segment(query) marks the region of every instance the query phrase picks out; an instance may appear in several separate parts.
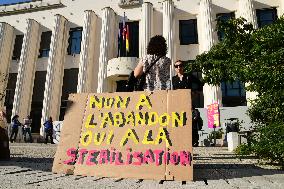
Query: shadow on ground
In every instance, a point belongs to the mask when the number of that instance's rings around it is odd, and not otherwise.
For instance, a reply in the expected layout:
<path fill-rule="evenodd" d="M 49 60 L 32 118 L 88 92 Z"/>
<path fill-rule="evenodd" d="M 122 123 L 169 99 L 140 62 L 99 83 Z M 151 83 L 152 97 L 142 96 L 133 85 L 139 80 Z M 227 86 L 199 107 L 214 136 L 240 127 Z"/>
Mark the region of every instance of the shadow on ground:
<path fill-rule="evenodd" d="M 27 168 L 33 170 L 47 171 L 51 171 L 52 170 L 53 158 L 40 158 L 22 157 L 13 157 L 8 161 L 0 161 L 0 169 L 2 165 L 3 166 L 14 166 L 23 168 Z"/>
<path fill-rule="evenodd" d="M 250 164 L 221 164 L 223 163 L 217 164 L 195 164 L 193 170 L 194 168 L 194 180 L 197 181 L 214 180 L 227 179 L 242 178 L 247 177 L 271 175 L 280 174 L 284 174 L 284 171 L 280 170 L 270 169 L 264 169 L 254 165 Z"/>
<path fill-rule="evenodd" d="M 194 181 L 204 181 L 205 183 L 209 180 L 216 180 L 225 179 L 223 180 L 238 178 L 269 175 L 284 174 L 284 171 L 278 170 L 268 169 L 264 169 L 251 164 L 236 164 L 232 163 L 230 164 L 226 164 L 219 162 L 221 163 L 210 163 L 194 164 Z M 14 166 L 24 168 L 31 170 L 37 170 L 50 172 L 52 168 L 53 158 L 41 158 L 19 157 L 12 157 L 10 161 L 0 161 L 0 166 Z"/>

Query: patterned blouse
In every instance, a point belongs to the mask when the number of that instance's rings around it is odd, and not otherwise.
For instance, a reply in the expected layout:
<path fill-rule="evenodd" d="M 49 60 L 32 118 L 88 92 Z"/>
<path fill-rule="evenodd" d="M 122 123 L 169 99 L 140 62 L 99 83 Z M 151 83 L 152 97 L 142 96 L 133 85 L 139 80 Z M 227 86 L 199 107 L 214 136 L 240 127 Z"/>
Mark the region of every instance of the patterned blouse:
<path fill-rule="evenodd" d="M 153 66 L 149 71 L 146 76 L 146 83 L 144 87 L 144 90 L 152 91 L 155 90 L 165 90 L 170 89 L 170 73 L 171 59 L 165 56 L 159 59 Z M 147 55 L 143 57 L 139 63 L 143 68 L 143 72 L 145 72 L 148 67 L 159 57 L 155 55 Z"/>

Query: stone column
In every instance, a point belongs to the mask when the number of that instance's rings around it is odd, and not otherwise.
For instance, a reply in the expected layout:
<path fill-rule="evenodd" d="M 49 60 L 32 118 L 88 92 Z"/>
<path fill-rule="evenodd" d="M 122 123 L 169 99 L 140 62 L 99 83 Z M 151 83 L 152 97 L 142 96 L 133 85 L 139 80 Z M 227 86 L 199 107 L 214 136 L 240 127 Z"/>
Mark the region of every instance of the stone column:
<path fill-rule="evenodd" d="M 57 14 L 55 17 L 55 21 L 54 26 L 52 30 L 52 33 L 50 49 L 48 61 L 47 71 L 46 78 L 44 95 L 42 115 L 42 123 L 44 123 L 50 115 L 55 121 L 59 119 L 60 110 L 61 102 L 62 89 L 64 73 L 64 66 L 65 60 L 67 53 L 67 46 L 69 34 L 68 20 L 61 15 Z M 42 135 L 43 130 L 41 130 Z"/>
<path fill-rule="evenodd" d="M 248 22 L 252 24 L 254 28 L 257 28 L 257 23 L 256 12 L 253 5 L 253 0 L 239 0 L 239 8 L 238 12 L 239 12 L 238 16 L 241 17 L 245 18 Z M 249 106 L 251 105 L 250 100 L 252 100 L 256 99 L 258 93 L 256 92 L 254 92 L 246 91 L 247 106 Z M 246 83 L 245 86 L 248 86 L 249 84 L 250 83 Z"/>
<path fill-rule="evenodd" d="M 114 41 L 118 39 L 117 38 L 118 27 L 114 28 L 117 26 L 117 21 L 115 12 L 109 7 L 103 8 L 102 21 L 101 35 L 100 50 L 99 63 L 98 84 L 97 93 L 102 93 L 107 91 L 108 90 L 107 71 L 107 64 L 110 59 L 114 57 L 115 57 L 117 51 L 114 49 L 116 49 L 114 44 L 118 44 Z"/>
<path fill-rule="evenodd" d="M 4 105 L 6 93 L 6 89 L 9 75 L 9 68 L 11 63 L 13 50 L 15 38 L 15 30 L 13 27 L 6 23 L 0 23 L 0 69 L 1 67 L 0 74 L 0 110 L 1 112 L 1 107 L 5 106 Z"/>
<path fill-rule="evenodd" d="M 200 3 L 199 11 L 200 25 L 200 29 L 201 33 L 199 35 L 202 40 L 201 41 L 200 49 L 200 53 L 208 52 L 211 48 L 216 42 L 217 41 L 217 37 L 215 33 L 214 32 L 213 22 L 214 20 L 212 16 L 212 1 L 210 0 L 201 0 Z M 216 86 L 205 84 L 203 88 L 204 100 L 204 107 L 207 108 L 207 105 L 211 104 L 214 102 L 218 102 L 221 107 L 222 105 L 222 92 L 220 86 Z"/>
<path fill-rule="evenodd" d="M 174 5 L 172 0 L 166 0 L 164 1 L 163 2 L 163 35 L 167 42 L 168 50 L 167 57 L 168 57 L 172 60 L 172 64 L 170 72 L 171 79 L 174 73 L 174 58 L 175 60 L 174 51 L 174 30 L 173 30 L 175 26 L 174 25 Z"/>
<path fill-rule="evenodd" d="M 27 20 L 26 30 L 24 36 L 21 53 L 19 65 L 15 92 L 13 104 L 12 116 L 19 115 L 19 120 L 22 121 L 26 116 L 30 114 L 31 105 L 33 92 L 34 81 L 36 68 L 36 63 L 38 58 L 39 52 L 39 47 L 41 36 L 41 27 L 39 23 L 31 19 Z"/>
<path fill-rule="evenodd" d="M 78 80 L 77 91 L 78 93 L 82 93 L 91 92 L 91 83 L 93 75 L 95 71 L 94 69 L 95 55 L 96 34 L 97 30 L 96 31 L 97 16 L 93 11 L 89 10 L 88 9 L 85 13 L 84 23 L 82 36 L 81 49 L 79 68 Z"/>
<path fill-rule="evenodd" d="M 148 2 L 146 2 L 142 4 L 142 10 L 141 21 L 140 46 L 140 57 L 142 57 L 146 55 L 147 53 L 147 46 L 153 34 L 153 7 L 152 3 Z"/>
<path fill-rule="evenodd" d="M 280 5 L 278 9 L 277 10 L 278 17 L 281 17 L 284 13 L 284 0 L 280 0 Z"/>
<path fill-rule="evenodd" d="M 238 17 L 242 17 L 246 19 L 248 22 L 252 24 L 254 28 L 257 28 L 257 23 L 256 12 L 253 5 L 253 0 L 239 0 L 238 15 Z"/>

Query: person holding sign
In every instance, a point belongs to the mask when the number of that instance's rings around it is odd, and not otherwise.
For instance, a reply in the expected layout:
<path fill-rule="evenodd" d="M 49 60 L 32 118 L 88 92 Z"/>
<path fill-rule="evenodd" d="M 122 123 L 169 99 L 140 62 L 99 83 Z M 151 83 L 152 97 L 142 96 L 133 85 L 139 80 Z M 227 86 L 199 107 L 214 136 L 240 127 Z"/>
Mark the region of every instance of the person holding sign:
<path fill-rule="evenodd" d="M 166 41 L 164 37 L 159 35 L 157 35 L 151 38 L 147 48 L 147 55 L 141 58 L 141 60 L 138 64 L 134 71 L 134 76 L 137 78 L 141 77 L 144 72 L 148 71 L 147 75 L 146 76 L 146 82 L 144 86 L 144 90 L 152 91 L 155 90 L 165 90 L 170 89 L 170 73 L 171 59 L 167 57 L 166 58 L 167 50 L 167 46 Z M 148 68 L 150 68 L 149 72 Z"/>

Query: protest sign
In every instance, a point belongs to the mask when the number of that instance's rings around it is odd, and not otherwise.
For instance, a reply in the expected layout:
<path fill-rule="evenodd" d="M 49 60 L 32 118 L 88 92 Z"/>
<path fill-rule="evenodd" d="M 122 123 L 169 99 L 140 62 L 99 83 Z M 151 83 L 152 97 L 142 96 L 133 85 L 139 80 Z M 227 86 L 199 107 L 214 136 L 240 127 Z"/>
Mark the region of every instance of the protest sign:
<path fill-rule="evenodd" d="M 53 172 L 58 173 L 125 178 L 151 179 L 168 180 L 192 180 L 193 175 L 192 152 L 191 101 L 190 90 L 177 90 L 173 91 L 138 92 L 128 93 L 112 93 L 90 94 L 73 94 L 69 96 L 69 103 L 64 120 L 59 143 L 55 157 L 53 167 Z"/>
<path fill-rule="evenodd" d="M 220 114 L 219 107 L 218 103 L 214 103 L 207 106 L 207 116 L 208 124 L 208 128 L 213 128 L 220 127 Z"/>

